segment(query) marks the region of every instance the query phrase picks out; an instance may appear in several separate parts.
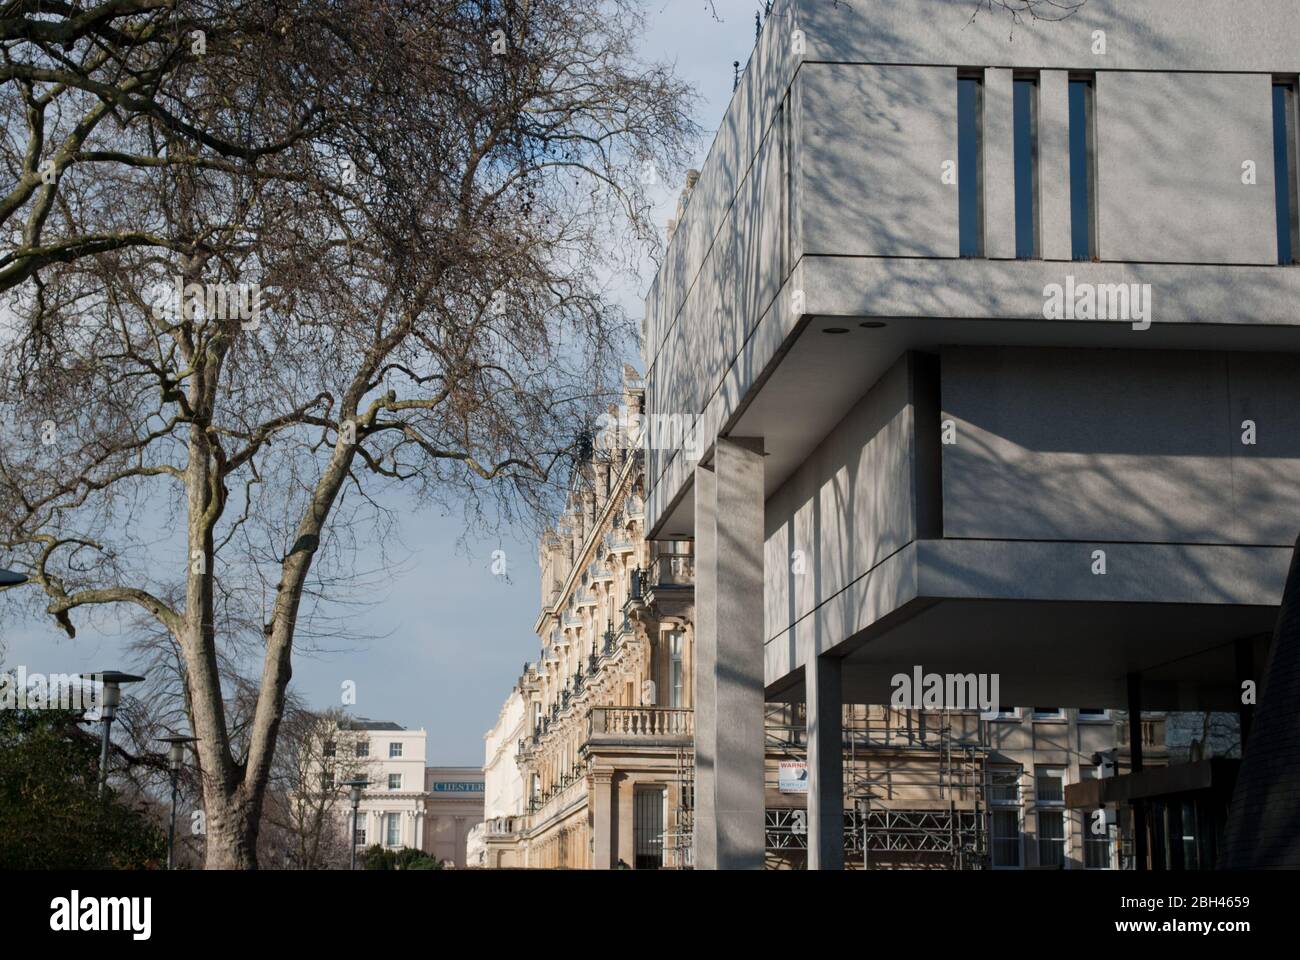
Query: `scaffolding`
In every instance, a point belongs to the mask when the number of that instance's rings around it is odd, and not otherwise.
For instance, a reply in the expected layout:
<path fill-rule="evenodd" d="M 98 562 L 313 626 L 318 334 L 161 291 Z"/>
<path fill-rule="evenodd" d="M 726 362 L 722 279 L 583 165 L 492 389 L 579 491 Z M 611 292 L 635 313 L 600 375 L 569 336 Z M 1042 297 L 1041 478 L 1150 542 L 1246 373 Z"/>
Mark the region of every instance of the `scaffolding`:
<path fill-rule="evenodd" d="M 671 823 L 664 839 L 666 850 L 672 851 L 672 861 L 665 866 L 680 869 L 692 868 L 694 793 L 694 749 L 688 746 L 678 746 L 676 753 L 676 802 Z"/>
<path fill-rule="evenodd" d="M 845 791 L 853 826 L 853 839 L 846 838 L 846 859 L 866 870 L 875 867 L 961 869 L 981 869 L 987 864 L 987 844 L 984 830 L 986 747 L 979 715 L 965 711 L 904 709 L 854 706 L 846 723 L 846 766 Z"/>
<path fill-rule="evenodd" d="M 860 868 L 979 869 L 988 863 L 984 822 L 986 749 L 983 728 L 977 714 L 942 710 L 905 710 L 857 705 L 846 707 L 843 728 L 846 865 Z M 804 705 L 769 705 L 766 725 L 768 755 L 780 759 L 805 760 L 807 747 Z M 806 811 L 795 807 L 767 811 L 767 848 L 780 859 L 789 851 L 806 849 Z"/>

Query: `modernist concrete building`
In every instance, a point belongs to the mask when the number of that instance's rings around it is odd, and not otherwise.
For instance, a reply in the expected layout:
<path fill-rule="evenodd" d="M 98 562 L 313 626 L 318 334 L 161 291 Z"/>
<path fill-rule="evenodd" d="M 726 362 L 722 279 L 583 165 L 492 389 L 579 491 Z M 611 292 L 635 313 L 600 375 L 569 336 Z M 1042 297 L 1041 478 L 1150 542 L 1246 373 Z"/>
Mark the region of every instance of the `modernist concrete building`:
<path fill-rule="evenodd" d="M 576 483 L 569 510 L 541 542 L 542 609 L 536 625 L 543 646 L 538 662 L 525 665 L 485 740 L 483 821 L 469 835 L 469 866 L 662 869 L 693 865 L 695 632 L 691 551 L 687 542 L 645 542 L 640 525 L 641 460 L 605 435 Z M 1117 868 L 1127 861 L 1120 840 L 1133 832 L 1126 823 L 1108 823 L 1101 831 L 1085 830 L 1086 811 L 1067 807 L 1063 787 L 1099 773 L 1098 755 L 1106 754 L 1120 774 L 1130 768 L 1126 723 L 1108 711 L 1049 707 L 958 710 L 845 705 L 842 814 L 847 863 L 869 868 Z M 802 868 L 808 861 L 807 723 L 802 703 L 769 705 L 762 723 L 764 864 L 773 868 Z M 1149 762 L 1163 763 L 1164 720 L 1148 715 L 1140 727 Z M 639 408 L 638 379 L 629 378 L 625 406 Z"/>
<path fill-rule="evenodd" d="M 1297 228 L 1296 77 L 1300 70 L 1300 7 L 1288 0 L 1092 0 L 1063 22 L 1011 24 L 962 0 L 877 4 L 776 0 L 645 301 L 647 535 L 663 541 L 693 539 L 695 571 L 695 865 L 755 868 L 764 862 L 764 702 L 804 702 L 808 726 L 810 866 L 837 866 L 842 856 L 841 702 L 888 703 L 890 676 L 913 670 L 1000 675 L 1002 701 L 1128 709 L 1136 726 L 1144 709 L 1236 709 L 1264 656 L 1300 521 L 1300 238 Z"/>

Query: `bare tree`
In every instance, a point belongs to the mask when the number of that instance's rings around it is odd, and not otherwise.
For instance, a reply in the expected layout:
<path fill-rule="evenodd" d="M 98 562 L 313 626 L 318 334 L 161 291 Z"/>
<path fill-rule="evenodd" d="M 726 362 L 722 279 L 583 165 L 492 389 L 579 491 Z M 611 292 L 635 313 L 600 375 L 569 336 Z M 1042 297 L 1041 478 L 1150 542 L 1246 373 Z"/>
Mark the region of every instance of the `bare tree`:
<path fill-rule="evenodd" d="M 1015 28 L 1033 22 L 1057 22 L 1071 18 L 1087 4 L 1088 0 L 973 0 L 973 8 L 969 21 L 973 23 L 983 14 L 994 15 L 999 13 L 1004 14 L 1009 18 L 1011 25 L 1011 34 L 1008 39 L 1013 38 Z"/>
<path fill-rule="evenodd" d="M 266 824 L 283 835 L 283 845 L 293 852 L 288 861 L 297 869 L 320 869 L 347 866 L 349 857 L 348 835 L 351 831 L 349 789 L 340 785 L 351 779 L 374 779 L 375 760 L 370 756 L 365 731 L 349 729 L 348 718 L 340 708 L 321 713 L 300 709 L 288 713 L 281 728 L 266 811 Z"/>
<path fill-rule="evenodd" d="M 654 237 L 645 186 L 680 164 L 692 133 L 686 89 L 663 67 L 638 64 L 633 53 L 641 24 L 634 0 L 307 0 L 105 1 L 97 5 L 0 3 L 0 80 L 9 117 L 27 116 L 28 138 L 5 142 L 6 162 L 19 181 L 6 202 L 23 220 L 22 243 L 0 262 L 14 325 L 1 333 L 0 418 L 18 439 L 0 449 L 0 543 L 21 558 L 50 614 L 73 636 L 73 617 L 106 605 L 142 610 L 171 645 L 200 762 L 209 867 L 256 868 L 260 818 L 286 705 L 295 639 L 314 630 L 351 574 L 352 547 L 387 530 L 386 490 L 403 483 L 418 501 L 462 505 L 470 521 L 546 510 L 627 327 L 604 293 L 608 278 Z M 236 726 L 221 659 L 238 642 L 253 645 L 262 661 L 245 726 Z M 151 42 L 178 21 L 191 46 Z"/>

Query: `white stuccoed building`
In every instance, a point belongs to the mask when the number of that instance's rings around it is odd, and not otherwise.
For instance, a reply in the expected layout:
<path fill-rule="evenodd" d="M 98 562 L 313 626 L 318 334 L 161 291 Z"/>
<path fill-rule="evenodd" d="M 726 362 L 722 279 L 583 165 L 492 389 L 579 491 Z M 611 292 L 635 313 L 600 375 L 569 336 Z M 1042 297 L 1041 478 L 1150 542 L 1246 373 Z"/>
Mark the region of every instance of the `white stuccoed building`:
<path fill-rule="evenodd" d="M 425 783 L 426 733 L 424 729 L 406 729 L 391 721 L 377 721 L 357 716 L 341 723 L 336 749 L 353 752 L 358 761 L 368 757 L 370 763 L 367 775 L 372 784 L 363 794 L 358 813 L 356 842 L 361 849 L 377 843 L 388 848 L 423 848 L 426 799 Z M 350 818 L 350 807 L 344 811 Z"/>

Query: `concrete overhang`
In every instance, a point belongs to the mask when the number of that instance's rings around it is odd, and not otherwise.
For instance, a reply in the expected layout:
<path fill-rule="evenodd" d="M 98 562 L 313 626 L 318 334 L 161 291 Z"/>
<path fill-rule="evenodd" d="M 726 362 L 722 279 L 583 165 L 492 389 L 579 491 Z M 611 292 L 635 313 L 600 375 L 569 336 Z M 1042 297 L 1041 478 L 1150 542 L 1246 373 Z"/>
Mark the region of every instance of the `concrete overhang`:
<path fill-rule="evenodd" d="M 805 256 L 746 342 L 721 385 L 710 398 L 704 421 L 720 423 L 719 436 L 764 438 L 767 496 L 776 491 L 905 350 L 936 351 L 943 345 L 1068 347 L 1137 350 L 1211 350 L 1300 352 L 1300 313 L 1291 308 L 1300 300 L 1300 269 L 1271 266 L 1246 266 Z M 1078 285 L 1150 284 L 1151 322 L 1149 329 L 1136 330 L 1130 320 L 1045 320 L 1044 289 L 1050 284 L 1064 284 L 1068 276 Z M 661 540 L 694 536 L 694 499 L 689 467 L 679 452 L 658 482 L 674 488 L 661 515 L 651 519 L 650 535 Z M 790 303 L 794 290 L 803 290 L 807 313 L 791 320 Z M 701 463 L 711 462 L 711 448 L 706 446 Z"/>
<path fill-rule="evenodd" d="M 844 696 L 850 702 L 889 703 L 893 677 L 921 665 L 925 673 L 997 674 L 1000 703 L 1037 703 L 1106 708 L 1128 706 L 1126 675 L 1141 672 L 1144 709 L 1235 709 L 1240 703 L 1235 670 L 1235 640 L 1252 639 L 1256 666 L 1261 666 L 1265 637 L 1273 630 L 1291 548 L 1107 543 L 1108 574 L 1091 575 L 1089 561 L 1094 544 L 1015 541 L 925 540 L 910 543 L 765 644 L 765 680 L 769 700 L 799 700 L 802 696 L 802 665 L 811 650 L 843 658 Z"/>

